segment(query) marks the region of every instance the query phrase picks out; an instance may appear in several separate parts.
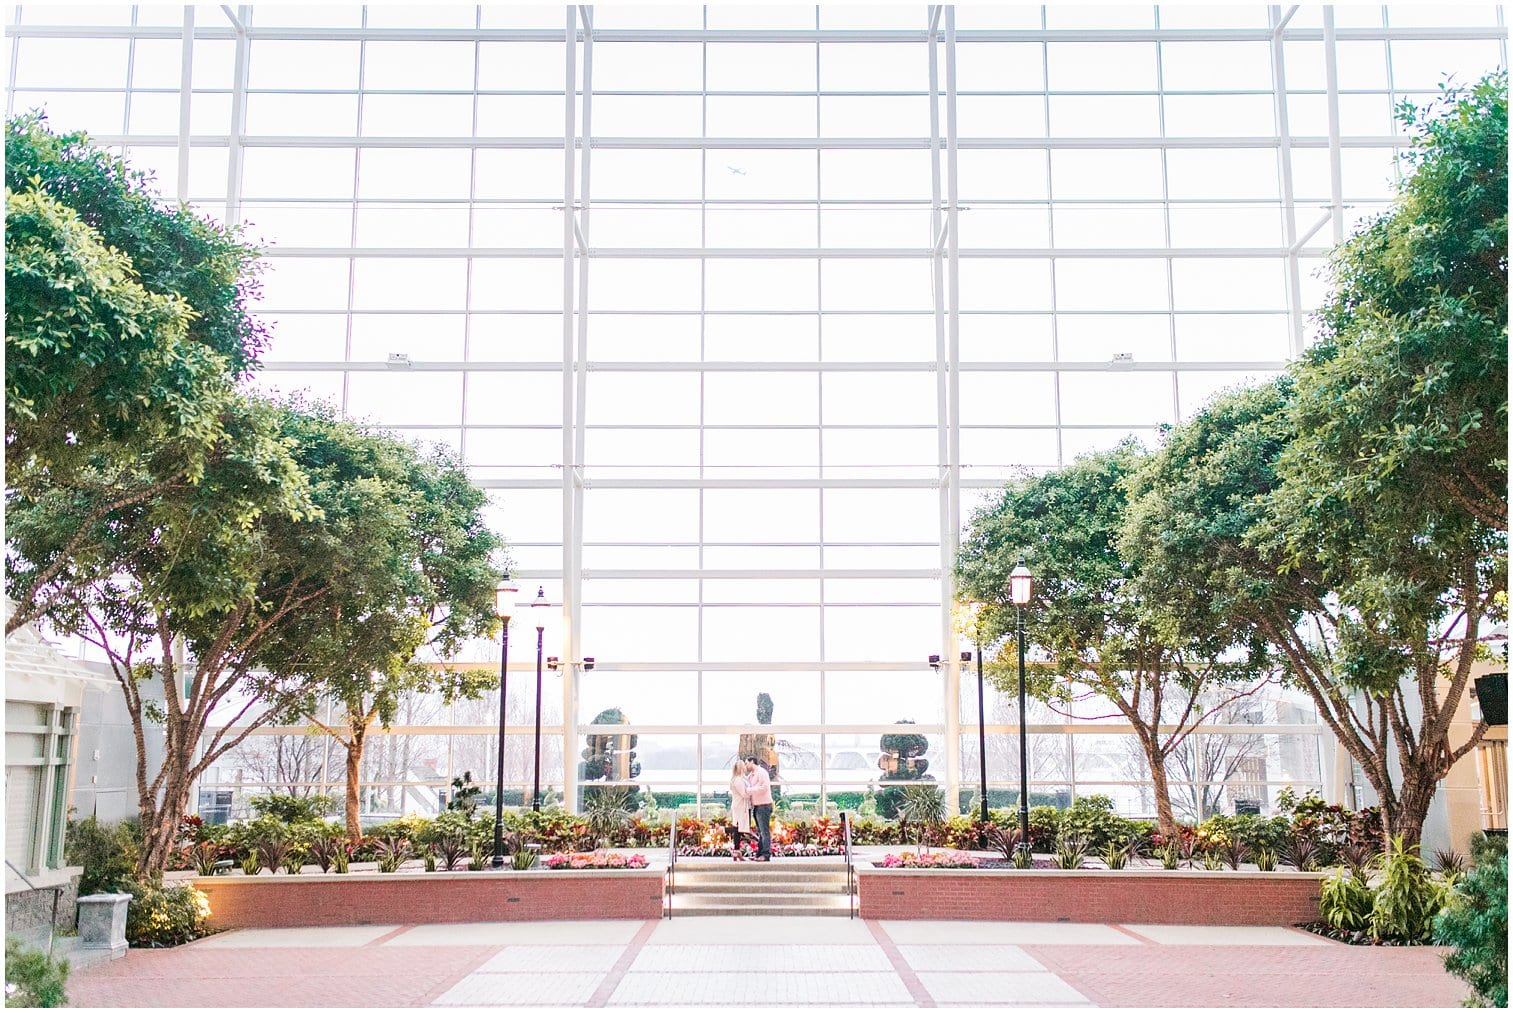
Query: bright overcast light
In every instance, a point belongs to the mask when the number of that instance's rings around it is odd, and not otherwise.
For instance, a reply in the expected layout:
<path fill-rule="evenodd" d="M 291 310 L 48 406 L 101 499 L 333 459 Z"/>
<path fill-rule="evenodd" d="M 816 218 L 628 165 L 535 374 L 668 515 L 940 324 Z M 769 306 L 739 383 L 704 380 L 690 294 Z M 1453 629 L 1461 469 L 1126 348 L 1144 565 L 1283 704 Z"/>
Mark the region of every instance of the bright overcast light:
<path fill-rule="evenodd" d="M 618 706 L 643 732 L 644 783 L 693 791 L 701 761 L 713 786 L 764 690 L 795 749 L 788 776 L 839 785 L 873 777 L 880 726 L 910 718 L 930 735 L 932 770 L 976 771 L 976 699 L 970 669 L 953 697 L 946 571 L 961 524 L 1006 476 L 1059 465 L 1131 434 L 1149 443 L 1223 387 L 1273 374 L 1309 340 L 1326 248 L 1390 197 L 1400 136 L 1392 105 L 1430 99 L 1448 73 L 1464 84 L 1507 62 L 1501 7 L 1337 7 L 1328 49 L 1322 9 L 1259 6 L 959 7 L 932 27 L 926 6 L 594 6 L 592 35 L 566 47 L 564 7 L 241 6 L 245 42 L 219 7 L 194 7 L 190 94 L 181 94 L 183 7 L 13 7 L 11 114 L 42 106 L 56 129 L 85 128 L 207 216 L 240 221 L 269 248 L 260 312 L 274 335 L 254 386 L 268 392 L 303 389 L 408 437 L 456 446 L 490 501 L 523 589 L 552 598 L 545 653 L 600 662 L 576 677 L 578 722 Z M 1121 735 L 1071 736 L 1036 734 L 1037 779 L 1109 792 L 1137 809 L 1139 772 Z M 1270 735 L 1260 782 L 1308 784 L 1323 777 L 1311 733 Z M 461 734 L 414 737 L 443 784 L 485 740 Z M 1269 702 L 1267 719 L 1316 728 L 1311 710 Z M 487 733 L 494 710 L 465 704 L 449 719 Z M 534 680 L 530 629 L 515 638 L 521 686 Z M 547 725 L 562 721 L 562 679 L 548 675 Z M 1330 102 L 1338 109 L 1339 194 L 1332 192 Z M 990 692 L 988 722 L 1016 721 L 1012 702 Z M 564 248 L 589 249 L 564 276 Z M 483 642 L 468 657 L 490 662 L 498 647 Z M 564 101 L 569 59 L 579 96 Z M 1008 780 L 1007 753 L 989 776 Z"/>

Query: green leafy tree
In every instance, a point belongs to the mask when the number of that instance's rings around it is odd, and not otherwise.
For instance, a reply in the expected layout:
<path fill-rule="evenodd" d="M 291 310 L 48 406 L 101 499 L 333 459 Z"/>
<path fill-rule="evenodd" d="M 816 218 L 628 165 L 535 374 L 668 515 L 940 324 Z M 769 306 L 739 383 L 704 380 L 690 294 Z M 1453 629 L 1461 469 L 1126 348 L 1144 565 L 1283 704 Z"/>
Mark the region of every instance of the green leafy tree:
<path fill-rule="evenodd" d="M 296 442 L 322 448 L 304 464 L 317 498 L 341 501 L 368 556 L 359 579 L 335 583 L 319 602 L 304 606 L 279 643 L 271 646 L 267 659 L 282 668 L 307 671 L 323 696 L 338 704 L 341 724 L 323 723 L 310 708 L 309 720 L 345 747 L 345 816 L 349 837 L 360 839 L 359 780 L 365 743 L 372 726 L 388 727 L 408 695 L 439 692 L 447 699 L 475 696 L 496 684 L 497 675 L 487 670 L 447 664 L 467 640 L 495 634 L 494 589 L 502 574 L 491 560 L 504 545 L 484 522 L 485 494 L 470 482 L 454 453 L 440 446 L 422 450 L 382 432 L 335 419 L 331 408 L 317 407 L 293 416 Z"/>
<path fill-rule="evenodd" d="M 327 665 L 350 631 L 355 608 L 391 609 L 399 555 L 417 559 L 411 507 L 415 490 L 373 473 L 374 455 L 392 452 L 395 443 L 333 420 L 329 410 L 261 404 L 239 428 L 239 445 L 253 441 L 254 423 L 263 418 L 287 471 L 278 478 L 244 475 L 238 484 L 212 470 L 176 507 L 189 520 L 131 555 L 119 578 L 92 585 L 65 617 L 72 629 L 105 649 L 125 693 L 138 743 L 139 803 L 146 840 L 138 871 L 149 879 L 160 873 L 174 840 L 192 782 L 260 726 L 303 719 L 333 681 L 368 667 Z M 229 519 L 241 496 L 279 494 L 291 486 L 304 489 L 308 505 L 299 510 L 261 508 L 237 523 Z M 156 774 L 147 771 L 143 746 L 150 722 L 164 724 L 165 760 Z M 161 678 L 166 702 L 159 714 L 136 692 L 139 679 Z M 181 636 L 195 658 L 191 672 L 179 672 L 169 646 Z M 467 613 L 469 601 L 458 600 L 459 611 Z"/>
<path fill-rule="evenodd" d="M 1480 1006 L 1505 1009 L 1508 1005 L 1508 857 L 1505 844 L 1482 853 L 1471 872 L 1457 881 L 1434 925 L 1435 943 L 1455 948 L 1443 957 L 1446 969 L 1470 983 Z"/>
<path fill-rule="evenodd" d="M 1027 636 L 1049 659 L 1027 674 L 1029 690 L 1059 713 L 1069 714 L 1072 702 L 1096 695 L 1130 723 L 1150 771 L 1161 834 L 1174 834 L 1177 826 L 1168 789 L 1167 760 L 1211 713 L 1253 693 L 1266 683 L 1268 658 L 1223 621 L 1183 628 L 1175 622 L 1162 586 L 1120 549 L 1119 534 L 1129 502 L 1125 484 L 1144 456 L 1137 443 L 1128 440 L 1112 450 L 1084 456 L 1057 472 L 1015 481 L 974 517 L 957 561 L 961 592 L 986 605 L 978 619 L 983 644 L 1015 630 L 1015 608 L 1010 597 L 1009 574 L 1022 558 L 1036 575 L 1037 597 L 1025 615 Z M 1017 666 L 994 664 L 991 676 L 1002 688 L 1017 677 Z"/>
<path fill-rule="evenodd" d="M 262 329 L 244 310 L 255 290 L 256 251 L 242 243 L 235 232 L 159 202 L 147 179 L 79 134 L 55 135 L 37 114 L 7 121 L 5 159 L 7 197 L 6 304 L 7 593 L 17 604 L 7 622 L 7 634 L 48 612 L 51 593 L 103 577 L 119 562 L 98 537 L 104 520 L 169 488 L 200 481 L 207 458 L 223 448 L 234 379 L 248 371 L 263 343 Z M 25 529 L 25 552 L 8 536 Z"/>
<path fill-rule="evenodd" d="M 1290 679 L 1309 694 L 1326 726 L 1362 768 L 1380 803 L 1383 834 L 1417 842 L 1438 782 L 1482 737 L 1484 724 L 1459 744 L 1450 740 L 1450 723 L 1465 694 L 1473 663 L 1503 636 L 1487 630 L 1506 616 L 1507 303 L 1506 298 L 1507 106 L 1505 77 L 1497 74 L 1468 93 L 1450 96 L 1437 115 L 1404 114 L 1416 129 L 1414 174 L 1404 183 L 1392 208 L 1339 248 L 1332 259 L 1338 289 L 1321 315 L 1323 339 L 1277 383 L 1224 397 L 1169 435 L 1165 446 L 1139 477 L 1127 535 L 1131 551 L 1172 593 L 1173 614 L 1185 624 L 1227 620 L 1242 624 L 1286 661 Z"/>
<path fill-rule="evenodd" d="M 1278 483 L 1260 533 L 1289 569 L 1317 568 L 1346 610 L 1335 630 L 1332 669 L 1374 703 L 1375 718 L 1360 726 L 1338 721 L 1348 746 L 1365 767 L 1367 747 L 1390 738 L 1404 775 L 1392 784 L 1386 749 L 1369 748 L 1374 787 L 1391 822 L 1386 834 L 1417 835 L 1439 780 L 1482 734 L 1454 746 L 1448 738 L 1455 709 L 1465 696 L 1474 662 L 1487 651 L 1489 627 L 1505 617 L 1508 441 L 1507 169 L 1508 169 L 1507 83 L 1502 73 L 1463 93 L 1449 93 L 1438 107 L 1422 113 L 1404 105 L 1401 118 L 1415 131 L 1412 171 L 1389 211 L 1371 222 L 1332 254 L 1335 293 L 1322 312 L 1323 337 L 1292 370 L 1297 389 L 1290 409 L 1294 434 L 1277 461 Z M 1391 704 L 1395 688 L 1405 681 L 1416 689 L 1426 721 L 1414 722 L 1408 709 Z M 1296 638 L 1290 648 L 1302 665 L 1315 662 Z"/>
<path fill-rule="evenodd" d="M 1381 803 L 1383 833 L 1401 834 L 1416 843 L 1435 786 L 1452 763 L 1472 747 L 1476 737 L 1452 749 L 1443 717 L 1456 703 L 1440 696 L 1438 667 L 1429 664 L 1410 672 L 1380 663 L 1393 656 L 1392 643 L 1364 629 L 1360 611 L 1337 593 L 1321 565 L 1301 560 L 1288 564 L 1277 540 L 1266 535 L 1280 484 L 1276 463 L 1295 435 L 1290 412 L 1293 381 L 1285 376 L 1270 384 L 1224 394 L 1167 436 L 1163 445 L 1130 480 L 1132 502 L 1120 541 L 1127 555 L 1140 561 L 1143 578 L 1162 588 L 1170 614 L 1179 626 L 1201 628 L 1227 622 L 1271 646 L 1285 666 L 1287 680 L 1307 692 L 1336 739 L 1360 764 Z M 1412 643 L 1413 627 L 1400 627 L 1398 647 Z M 1419 714 L 1410 720 L 1410 698 Z M 1432 636 L 1427 621 L 1419 635 Z M 1407 729 L 1406 741 L 1394 733 Z"/>

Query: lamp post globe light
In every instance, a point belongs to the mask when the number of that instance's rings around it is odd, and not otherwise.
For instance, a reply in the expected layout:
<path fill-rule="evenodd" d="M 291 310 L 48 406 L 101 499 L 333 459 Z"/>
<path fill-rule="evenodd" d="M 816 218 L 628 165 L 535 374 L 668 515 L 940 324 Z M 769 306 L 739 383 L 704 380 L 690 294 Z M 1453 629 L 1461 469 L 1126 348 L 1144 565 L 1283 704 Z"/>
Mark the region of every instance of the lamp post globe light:
<path fill-rule="evenodd" d="M 493 868 L 500 868 L 504 865 L 502 830 L 502 801 L 506 722 L 506 699 L 509 623 L 513 613 L 518 589 L 510 580 L 507 571 L 495 590 L 495 612 L 502 622 L 500 681 L 498 716 L 498 730 L 494 838 L 492 864 Z"/>
<path fill-rule="evenodd" d="M 1016 607 L 1018 644 L 1018 691 L 1020 758 L 1020 783 L 1019 810 L 1021 838 L 1020 849 L 1030 850 L 1028 793 L 1025 665 L 1026 646 L 1024 627 L 1024 609 L 1031 601 L 1033 594 L 1033 577 L 1022 558 L 1010 575 L 1011 600 Z"/>
<path fill-rule="evenodd" d="M 543 651 L 543 636 L 547 610 L 551 607 L 544 593 L 544 587 L 538 587 L 538 593 L 531 606 L 531 612 L 534 617 L 537 635 L 536 658 L 536 678 L 533 781 L 532 809 L 539 813 L 541 801 L 540 780 L 541 750 L 541 706 Z"/>
<path fill-rule="evenodd" d="M 980 780 L 980 821 L 985 824 L 989 822 L 989 807 L 985 744 L 985 716 L 983 654 L 981 626 L 985 604 L 978 601 L 972 601 L 967 604 L 972 626 L 978 683 L 977 688 L 979 717 L 978 724 Z"/>

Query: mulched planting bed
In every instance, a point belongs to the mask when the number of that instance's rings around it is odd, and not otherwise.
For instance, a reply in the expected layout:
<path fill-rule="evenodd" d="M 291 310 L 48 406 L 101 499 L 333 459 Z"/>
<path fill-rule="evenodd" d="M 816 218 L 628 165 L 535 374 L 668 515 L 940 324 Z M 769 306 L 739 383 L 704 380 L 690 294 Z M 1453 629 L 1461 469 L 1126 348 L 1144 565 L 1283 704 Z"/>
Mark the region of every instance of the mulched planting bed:
<path fill-rule="evenodd" d="M 1364 931 L 1336 929 L 1321 922 L 1297 924 L 1297 928 L 1350 945 L 1365 946 L 1416 947 L 1431 944 L 1399 939 L 1382 939 Z"/>

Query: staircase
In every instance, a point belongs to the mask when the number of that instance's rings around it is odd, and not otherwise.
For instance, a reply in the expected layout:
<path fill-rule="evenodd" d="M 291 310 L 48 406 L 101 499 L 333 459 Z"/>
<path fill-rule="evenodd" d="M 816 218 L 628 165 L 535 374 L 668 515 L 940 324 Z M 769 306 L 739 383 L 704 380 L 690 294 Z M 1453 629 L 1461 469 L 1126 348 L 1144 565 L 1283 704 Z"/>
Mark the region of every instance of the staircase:
<path fill-rule="evenodd" d="M 698 863 L 680 860 L 668 892 L 671 916 L 748 916 L 755 915 L 848 917 L 851 909 L 844 863 L 809 863 L 776 859 L 769 863 Z"/>

